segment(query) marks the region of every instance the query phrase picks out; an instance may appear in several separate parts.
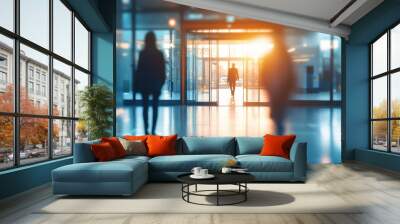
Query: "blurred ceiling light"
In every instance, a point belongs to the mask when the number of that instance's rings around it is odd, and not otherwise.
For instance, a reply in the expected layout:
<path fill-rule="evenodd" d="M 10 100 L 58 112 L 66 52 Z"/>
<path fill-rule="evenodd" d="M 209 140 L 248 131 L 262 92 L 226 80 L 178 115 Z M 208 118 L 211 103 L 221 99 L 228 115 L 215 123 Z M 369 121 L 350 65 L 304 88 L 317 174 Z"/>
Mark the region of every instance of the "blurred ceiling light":
<path fill-rule="evenodd" d="M 125 42 L 119 42 L 121 43 L 117 43 L 117 48 L 125 49 L 129 49 L 130 48 L 130 44 Z"/>
<path fill-rule="evenodd" d="M 235 22 L 235 17 L 231 15 L 227 15 L 229 16 L 226 16 L 226 21 L 227 23 L 231 23 Z"/>
<path fill-rule="evenodd" d="M 310 59 L 311 58 L 296 58 L 298 59 L 293 59 L 293 62 L 298 63 L 308 62 Z"/>
<path fill-rule="evenodd" d="M 297 50 L 296 49 L 296 48 L 293 47 L 293 48 L 288 49 L 288 52 L 291 53 Z"/>
<path fill-rule="evenodd" d="M 303 46 L 304 47 L 308 47 L 308 44 L 307 43 L 303 43 L 302 47 Z"/>
<path fill-rule="evenodd" d="M 190 13 L 187 15 L 187 19 L 190 20 L 199 20 L 203 19 L 204 15 L 203 17 L 203 14 L 199 13 Z"/>
<path fill-rule="evenodd" d="M 339 46 L 339 44 L 337 40 L 335 40 L 332 42 L 329 40 L 321 40 L 320 43 L 320 49 L 323 51 L 333 49 L 337 49 Z"/>
<path fill-rule="evenodd" d="M 122 0 L 122 3 L 126 5 L 129 5 L 130 4 L 130 0 Z"/>
<path fill-rule="evenodd" d="M 176 25 L 176 20 L 174 18 L 170 18 L 168 21 L 169 28 L 170 27 L 175 27 Z"/>

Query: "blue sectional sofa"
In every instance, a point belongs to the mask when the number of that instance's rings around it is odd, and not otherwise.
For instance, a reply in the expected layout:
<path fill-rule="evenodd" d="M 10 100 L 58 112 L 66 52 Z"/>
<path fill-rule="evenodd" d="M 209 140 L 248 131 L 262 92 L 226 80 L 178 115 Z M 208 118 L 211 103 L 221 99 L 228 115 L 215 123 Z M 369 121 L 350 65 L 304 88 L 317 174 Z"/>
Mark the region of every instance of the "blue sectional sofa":
<path fill-rule="evenodd" d="M 295 182 L 302 182 L 306 181 L 307 157 L 307 143 L 296 143 L 291 147 L 290 160 L 280 157 L 258 155 L 263 145 L 263 138 L 259 137 L 184 137 L 177 140 L 177 155 L 152 157 L 140 156 L 129 156 L 121 159 L 105 162 L 96 162 L 89 145 L 99 142 L 95 141 L 75 144 L 74 163 L 69 165 L 57 168 L 52 173 L 53 194 L 82 195 L 132 195 L 143 185 L 148 182 L 175 181 L 178 175 L 189 172 L 194 167 L 199 166 L 208 169 L 212 172 L 217 172 L 230 160 L 236 160 L 241 167 L 246 169 L 256 177 L 256 181 L 263 182 L 274 182 L 278 181 Z"/>

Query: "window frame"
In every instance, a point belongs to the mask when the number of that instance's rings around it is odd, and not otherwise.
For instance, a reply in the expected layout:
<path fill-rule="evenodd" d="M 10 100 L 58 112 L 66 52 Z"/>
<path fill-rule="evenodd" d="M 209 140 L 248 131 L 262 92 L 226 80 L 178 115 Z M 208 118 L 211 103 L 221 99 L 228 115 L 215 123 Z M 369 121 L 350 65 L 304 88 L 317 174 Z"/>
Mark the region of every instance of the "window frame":
<path fill-rule="evenodd" d="M 400 121 L 400 117 L 392 117 L 392 100 L 391 96 L 392 88 L 391 81 L 393 76 L 400 72 L 400 67 L 395 68 L 391 69 L 391 33 L 392 29 L 400 25 L 400 21 L 398 21 L 386 29 L 368 44 L 369 50 L 369 114 L 369 150 L 377 151 L 394 154 L 400 154 L 400 152 L 396 152 L 392 151 L 392 121 Z M 373 81 L 382 77 L 386 77 L 387 95 L 386 111 L 387 111 L 385 118 L 373 118 Z M 373 44 L 377 42 L 383 35 L 387 35 L 387 64 L 386 71 L 379 74 L 373 75 Z M 374 143 L 373 122 L 377 121 L 386 121 L 387 130 L 386 147 L 386 151 L 381 150 L 374 148 Z"/>
<path fill-rule="evenodd" d="M 13 166 L 0 168 L 0 172 L 17 168 L 45 162 L 51 160 L 57 160 L 68 157 L 73 155 L 75 139 L 75 124 L 80 118 L 75 116 L 75 110 L 73 106 L 70 116 L 59 116 L 53 115 L 53 58 L 71 67 L 71 83 L 75 83 L 75 69 L 87 74 L 89 77 L 88 87 L 92 85 L 91 58 L 91 43 L 92 31 L 80 16 L 65 0 L 58 0 L 68 8 L 71 12 L 71 16 L 70 20 L 72 29 L 70 34 L 71 36 L 71 58 L 67 59 L 53 51 L 54 49 L 53 28 L 54 20 L 53 13 L 54 7 L 53 0 L 48 0 L 49 4 L 49 45 L 48 49 L 39 45 L 20 35 L 20 0 L 13 0 L 14 19 L 14 30 L 12 31 L 0 26 L 0 34 L 13 40 L 14 47 L 13 54 L 12 74 L 14 79 L 14 89 L 13 112 L 0 112 L 0 116 L 9 117 L 13 118 Z M 22 44 L 48 56 L 49 61 L 48 66 L 48 83 L 47 87 L 48 107 L 49 109 L 47 115 L 21 113 L 20 108 L 20 45 Z M 20 157 L 19 141 L 20 135 L 20 118 L 43 118 L 47 119 L 48 125 L 48 129 L 47 142 L 49 143 L 47 147 L 48 153 L 48 157 L 40 161 L 31 163 L 21 164 Z M 57 120 L 62 120 L 71 121 L 71 154 L 54 157 L 53 134 L 53 122 Z M 75 28 L 74 21 L 75 17 L 81 23 L 88 32 L 88 53 L 89 61 L 88 70 L 75 63 Z M 75 90 L 74 85 L 71 85 L 72 99 L 72 106 L 75 103 Z M 28 73 L 26 73 L 27 80 L 31 80 Z M 34 72 L 34 81 L 35 79 L 35 69 Z"/>

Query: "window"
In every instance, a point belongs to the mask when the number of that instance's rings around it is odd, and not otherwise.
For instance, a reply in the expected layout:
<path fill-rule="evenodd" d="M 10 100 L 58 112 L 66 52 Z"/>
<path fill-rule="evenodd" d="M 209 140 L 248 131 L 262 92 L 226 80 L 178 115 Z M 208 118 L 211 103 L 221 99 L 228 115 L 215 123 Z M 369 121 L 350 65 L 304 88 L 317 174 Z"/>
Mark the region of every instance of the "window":
<path fill-rule="evenodd" d="M 13 117 L 11 116 L 6 116 L 0 115 L 0 137 L 1 135 L 0 142 L 0 170 L 12 167 L 14 164 L 14 152 L 13 148 L 14 148 L 13 142 L 14 136 L 14 126 Z"/>
<path fill-rule="evenodd" d="M 46 86 L 41 85 L 43 86 L 42 87 L 41 92 L 42 96 L 46 97 Z"/>
<path fill-rule="evenodd" d="M 0 55 L 0 67 L 6 68 L 7 66 L 7 56 L 5 55 Z"/>
<path fill-rule="evenodd" d="M 7 76 L 6 72 L 2 71 L 0 71 L 0 84 L 4 86 L 7 84 Z"/>
<path fill-rule="evenodd" d="M 36 84 L 36 95 L 40 95 L 40 84 Z M 33 97 L 32 95 L 31 97 Z"/>
<path fill-rule="evenodd" d="M 13 54 L 14 48 L 13 40 L 5 36 L 0 33 L 0 65 L 0 72 L 2 77 L 0 81 L 0 112 L 13 112 L 14 110 L 14 77 L 13 79 L 14 73 L 13 68 L 7 64 L 8 62 L 3 59 L 9 58 L 13 58 Z M 0 14 L 3 12 L 0 8 Z M 1 1 L 0 6 L 4 3 Z M 1 20 L 2 15 L 0 15 Z"/>
<path fill-rule="evenodd" d="M 49 13 L 44 13 L 49 11 L 49 0 L 34 0 L 36 1 L 28 0 L 20 0 L 20 31 L 22 36 L 39 45 L 45 48 L 49 48 Z"/>
<path fill-rule="evenodd" d="M 20 107 L 21 113 L 26 114 L 31 114 L 48 115 L 48 104 L 49 100 L 46 96 L 48 95 L 46 89 L 41 85 L 43 76 L 45 77 L 44 83 L 47 87 L 48 83 L 47 77 L 48 69 L 49 56 L 23 44 L 20 45 L 21 53 L 27 57 L 21 57 L 20 62 Z M 30 95 L 25 83 L 26 77 L 25 71 L 26 65 L 28 61 L 31 66 L 35 68 L 36 72 L 36 85 L 35 94 Z M 44 102 L 39 105 L 33 105 L 29 103 L 29 99 L 33 99 L 37 100 L 39 99 Z"/>
<path fill-rule="evenodd" d="M 29 75 L 29 79 L 33 80 L 34 78 L 34 71 L 32 70 L 34 70 L 32 66 L 29 66 L 29 70 L 28 71 Z"/>
<path fill-rule="evenodd" d="M 75 99 L 75 117 L 79 117 L 81 112 L 80 103 L 80 95 L 83 90 L 89 85 L 89 75 L 78 70 L 75 70 L 75 95 L 74 93 Z"/>
<path fill-rule="evenodd" d="M 393 28 L 390 33 L 391 35 L 391 39 L 390 37 L 391 43 L 390 45 L 391 49 L 390 53 L 391 61 L 391 69 L 395 69 L 400 67 L 400 24 Z"/>
<path fill-rule="evenodd" d="M 49 158 L 48 147 L 48 119 L 41 118 L 21 117 L 20 120 L 20 137 L 19 141 L 20 143 L 19 150 L 20 162 L 22 165 L 25 164 L 41 161 Z"/>
<path fill-rule="evenodd" d="M 70 120 L 65 120 L 55 119 L 57 120 L 53 120 L 53 140 L 52 138 L 53 144 L 53 157 L 59 157 L 67 155 L 70 155 L 72 152 L 72 121 Z"/>
<path fill-rule="evenodd" d="M 74 143 L 77 135 L 82 139 L 86 139 L 86 128 L 84 124 L 78 127 L 79 113 L 74 114 L 74 106 L 79 97 L 75 96 L 80 90 L 75 91 L 74 86 L 80 89 L 90 84 L 90 32 L 67 3 L 61 0 L 0 0 L 0 63 L 0 170 L 8 169 L 61 157 L 72 155 Z M 19 87 L 15 88 L 15 79 L 19 80 Z M 76 32 L 73 36 L 73 28 L 76 24 Z M 18 74 L 13 70 L 18 65 Z M 18 3 L 19 7 L 14 7 L 14 2 Z M 76 48 L 71 47 L 77 41 Z M 72 55 L 77 55 L 75 61 Z M 17 62 L 13 58 L 20 58 Z M 19 130 L 14 134 L 14 129 Z M 14 10 L 20 11 L 14 14 Z M 14 21 L 20 22 L 14 25 Z"/>
<path fill-rule="evenodd" d="M 59 61 L 54 59 L 53 62 L 53 68 L 54 66 L 53 73 L 53 92 L 54 90 L 53 99 L 53 114 L 56 115 L 60 115 L 64 117 L 66 116 L 68 117 L 72 117 L 72 107 L 71 109 L 72 101 L 72 96 L 71 98 L 72 92 L 68 88 L 68 90 L 64 88 L 64 82 L 72 84 L 72 70 L 71 66 L 65 64 Z M 66 110 L 65 113 L 67 114 L 61 113 L 60 107 L 63 107 L 61 106 L 65 106 Z M 65 105 L 64 96 L 68 96 L 68 98 L 71 102 L 66 103 Z M 59 94 L 62 96 L 60 96 L 61 104 L 58 100 Z"/>
<path fill-rule="evenodd" d="M 36 69 L 36 73 L 35 74 L 37 75 L 35 76 L 37 81 L 40 81 L 40 70 Z"/>
<path fill-rule="evenodd" d="M 13 22 L 14 15 L 14 0 L 1 0 L 0 3 L 0 26 L 11 31 L 15 30 L 14 29 L 14 20 Z"/>
<path fill-rule="evenodd" d="M 53 48 L 54 52 L 67 59 L 71 60 L 72 34 L 72 25 L 71 21 L 72 17 L 72 12 L 59 0 L 53 0 Z"/>
<path fill-rule="evenodd" d="M 29 94 L 33 94 L 34 92 L 34 86 L 33 82 L 29 81 L 28 84 L 28 90 Z"/>
<path fill-rule="evenodd" d="M 371 116 L 371 149 L 396 153 L 400 153 L 400 93 L 398 89 L 400 85 L 400 62 L 399 58 L 400 54 L 400 24 L 395 27 L 388 30 L 370 45 L 371 59 L 371 76 L 370 80 L 371 84 Z"/>
<path fill-rule="evenodd" d="M 89 69 L 89 33 L 87 30 L 77 18 L 75 18 L 75 63 L 86 69 Z"/>

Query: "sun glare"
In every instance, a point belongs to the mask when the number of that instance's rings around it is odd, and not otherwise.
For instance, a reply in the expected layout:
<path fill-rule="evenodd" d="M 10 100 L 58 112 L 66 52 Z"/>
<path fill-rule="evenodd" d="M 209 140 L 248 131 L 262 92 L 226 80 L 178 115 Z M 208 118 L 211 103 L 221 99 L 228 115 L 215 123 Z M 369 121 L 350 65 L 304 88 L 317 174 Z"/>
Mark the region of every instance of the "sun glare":
<path fill-rule="evenodd" d="M 248 47 L 248 55 L 251 57 L 256 58 L 260 58 L 266 54 L 268 54 L 273 49 L 274 45 L 269 39 L 265 38 L 261 39 L 256 39 L 250 42 Z"/>

